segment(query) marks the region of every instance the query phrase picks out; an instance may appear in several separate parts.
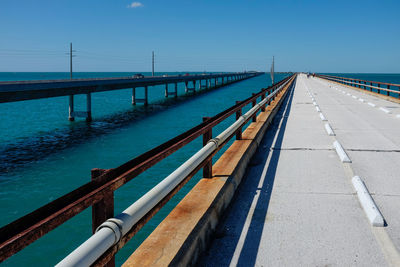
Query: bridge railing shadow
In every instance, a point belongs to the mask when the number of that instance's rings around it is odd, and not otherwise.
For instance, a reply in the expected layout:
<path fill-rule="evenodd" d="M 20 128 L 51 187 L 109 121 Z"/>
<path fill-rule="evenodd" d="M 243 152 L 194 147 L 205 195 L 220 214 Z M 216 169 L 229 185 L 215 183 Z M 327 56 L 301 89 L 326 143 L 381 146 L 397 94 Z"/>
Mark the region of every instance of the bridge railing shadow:
<path fill-rule="evenodd" d="M 293 96 L 293 92 L 296 82 L 295 80 L 290 90 L 288 96 L 284 101 L 282 106 L 265 135 L 255 155 L 251 160 L 250 165 L 257 165 L 257 167 L 247 170 L 245 178 L 237 190 L 240 196 L 236 195 L 233 202 L 240 200 L 240 213 L 247 215 L 235 217 L 235 228 L 243 232 L 248 215 L 253 201 L 258 191 L 259 195 L 243 245 L 239 253 L 237 264 L 232 261 L 235 251 L 240 244 L 238 244 L 241 233 L 236 233 L 233 238 L 229 240 L 235 246 L 228 246 L 218 249 L 224 249 L 224 258 L 218 260 L 218 266 L 228 266 L 231 264 L 239 266 L 253 266 L 255 265 L 263 231 L 277 169 L 282 144 L 288 117 L 290 113 Z M 265 169 L 264 167 L 267 163 L 270 158 L 265 175 L 265 180 L 260 188 L 259 183 Z M 211 262 L 202 261 L 199 266 L 214 266 Z M 227 219 L 232 211 L 233 205 L 227 211 Z M 240 189 L 244 189 L 242 194 Z M 221 225 L 225 224 L 222 221 Z"/>

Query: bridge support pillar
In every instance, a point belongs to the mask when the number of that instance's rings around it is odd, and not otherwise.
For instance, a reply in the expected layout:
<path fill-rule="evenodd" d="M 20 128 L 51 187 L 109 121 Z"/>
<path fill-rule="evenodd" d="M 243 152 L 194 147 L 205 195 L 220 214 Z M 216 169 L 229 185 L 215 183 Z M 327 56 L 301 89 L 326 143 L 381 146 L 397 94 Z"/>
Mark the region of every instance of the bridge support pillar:
<path fill-rule="evenodd" d="M 174 92 L 169 92 L 168 88 L 168 84 L 166 84 L 165 91 L 165 97 L 168 98 L 168 96 L 172 96 L 176 98 L 177 98 L 177 83 L 175 83 L 175 87 Z"/>
<path fill-rule="evenodd" d="M 87 93 L 89 94 L 86 94 L 86 121 L 88 122 L 92 121 L 91 110 L 91 93 Z"/>
<path fill-rule="evenodd" d="M 195 93 L 196 91 L 196 82 L 195 80 L 191 81 L 193 82 L 193 87 L 191 88 L 188 87 L 188 82 L 185 83 L 186 87 L 186 92 L 189 93 L 187 92 L 191 92 Z"/>
<path fill-rule="evenodd" d="M 145 94 L 144 105 L 147 106 L 148 104 L 148 88 L 146 85 L 144 89 L 145 90 Z"/>
<path fill-rule="evenodd" d="M 69 98 L 69 118 L 68 116 L 69 121 L 74 121 L 74 95 L 70 95 Z"/>
<path fill-rule="evenodd" d="M 69 113 L 68 120 L 70 121 L 74 121 L 75 119 L 75 117 L 82 117 L 86 118 L 87 123 L 88 122 L 92 121 L 91 110 L 91 93 L 87 93 L 86 96 L 86 112 L 84 111 L 75 111 L 74 104 L 74 95 L 70 95 L 69 98 Z"/>
<path fill-rule="evenodd" d="M 148 88 L 146 85 L 144 88 L 144 98 L 142 99 L 136 98 L 136 88 L 132 88 L 132 105 L 136 105 L 138 103 L 144 103 L 145 106 L 149 105 L 148 104 Z"/>

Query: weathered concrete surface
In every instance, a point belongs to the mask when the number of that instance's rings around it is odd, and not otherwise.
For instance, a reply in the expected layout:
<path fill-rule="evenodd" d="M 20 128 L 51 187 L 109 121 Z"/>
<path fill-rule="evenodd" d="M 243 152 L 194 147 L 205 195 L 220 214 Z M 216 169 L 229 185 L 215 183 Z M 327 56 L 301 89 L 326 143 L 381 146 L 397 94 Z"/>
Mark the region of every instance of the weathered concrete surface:
<path fill-rule="evenodd" d="M 400 154 L 400 118 L 396 117 L 400 112 L 400 104 L 394 103 L 381 98 L 360 92 L 360 91 L 328 82 L 321 79 L 314 79 L 310 82 L 319 96 L 317 99 L 323 99 L 332 126 L 336 128 L 337 138 L 345 148 L 353 161 L 352 166 L 355 174 L 360 176 L 364 180 L 376 203 L 380 209 L 387 223 L 385 228 L 398 251 L 400 251 L 400 213 L 398 212 L 400 208 L 400 174 L 399 170 Z M 340 93 L 336 89 L 345 91 L 357 97 L 357 99 Z M 378 107 L 383 107 L 391 111 L 391 114 L 384 113 Z M 344 113 L 343 117 L 334 116 L 338 112 Z M 368 102 L 376 104 L 376 108 L 367 104 Z M 365 99 L 365 103 L 358 101 L 359 98 Z"/>
<path fill-rule="evenodd" d="M 243 133 L 242 140 L 236 141 L 232 145 L 213 166 L 213 179 L 202 179 L 185 197 L 167 217 L 130 257 L 123 266 L 159 266 L 176 265 L 185 266 L 195 264 L 199 254 L 203 252 L 208 244 L 211 235 L 215 229 L 224 211 L 229 204 L 244 174 L 249 161 L 254 154 L 268 126 L 277 112 L 287 91 L 279 94 L 270 106 L 257 117 L 257 122 L 251 123 Z"/>
<path fill-rule="evenodd" d="M 301 75 L 297 81 L 296 88 L 278 115 L 272 129 L 267 132 L 238 190 L 238 194 L 226 214 L 225 220 L 218 226 L 216 235 L 210 250 L 201 259 L 199 266 L 383 266 L 400 264 L 397 250 L 400 219 L 399 207 L 400 203 L 400 178 L 398 174 L 399 151 L 399 129 L 400 121 L 392 114 L 388 114 L 328 87 L 335 84 Z M 358 175 L 363 178 L 388 223 L 386 228 L 374 229 L 369 223 L 359 203 L 351 182 L 352 175 Z M 328 137 L 323 124 L 307 92 L 307 88 L 312 92 L 322 112 L 337 135 Z M 340 142 L 354 163 L 341 163 L 331 144 L 336 140 Z M 362 95 L 366 102 L 373 101 L 382 106 L 397 106 L 393 103 L 349 89 L 343 89 L 350 93 Z M 382 153 L 375 150 L 382 149 Z"/>

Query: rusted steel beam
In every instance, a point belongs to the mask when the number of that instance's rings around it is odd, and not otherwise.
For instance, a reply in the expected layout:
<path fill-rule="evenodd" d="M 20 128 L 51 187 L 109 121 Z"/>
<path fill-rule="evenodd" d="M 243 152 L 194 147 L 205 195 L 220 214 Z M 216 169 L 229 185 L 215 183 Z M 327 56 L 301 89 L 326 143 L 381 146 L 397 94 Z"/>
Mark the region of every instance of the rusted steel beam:
<path fill-rule="evenodd" d="M 87 208 L 98 203 L 117 189 L 138 175 L 198 137 L 204 134 L 216 125 L 247 105 L 268 89 L 263 89 L 262 91 L 249 98 L 242 101 L 189 130 L 154 148 L 118 167 L 113 169 L 109 169 L 92 181 L 26 215 L 5 226 L 0 229 L 0 262 L 14 254 L 47 233 Z M 268 88 L 269 89 L 276 88 L 292 77 L 287 77 L 275 85 Z"/>

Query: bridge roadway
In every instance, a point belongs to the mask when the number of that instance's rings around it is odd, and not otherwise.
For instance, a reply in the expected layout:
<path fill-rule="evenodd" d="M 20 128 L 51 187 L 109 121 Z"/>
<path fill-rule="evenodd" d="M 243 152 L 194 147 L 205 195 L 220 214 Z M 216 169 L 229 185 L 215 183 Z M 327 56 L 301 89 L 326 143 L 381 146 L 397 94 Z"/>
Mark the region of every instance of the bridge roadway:
<path fill-rule="evenodd" d="M 400 176 L 398 170 L 400 159 L 400 105 L 358 91 L 342 85 L 317 78 L 308 78 L 304 75 L 299 75 L 294 90 L 289 95 L 262 142 L 249 167 L 235 198 L 218 230 L 210 249 L 200 261 L 200 266 L 374 266 L 400 266 Z M 350 179 L 357 174 L 364 181 L 388 225 L 384 227 L 375 227 L 371 225 L 358 199 Z M 336 140 L 341 143 L 353 163 L 342 163 L 332 144 Z M 310 90 L 327 121 L 322 121 L 307 91 Z M 337 136 L 329 136 L 324 127 L 326 122 L 330 124 Z M 383 111 L 381 107 L 390 111 L 390 115 Z"/>

